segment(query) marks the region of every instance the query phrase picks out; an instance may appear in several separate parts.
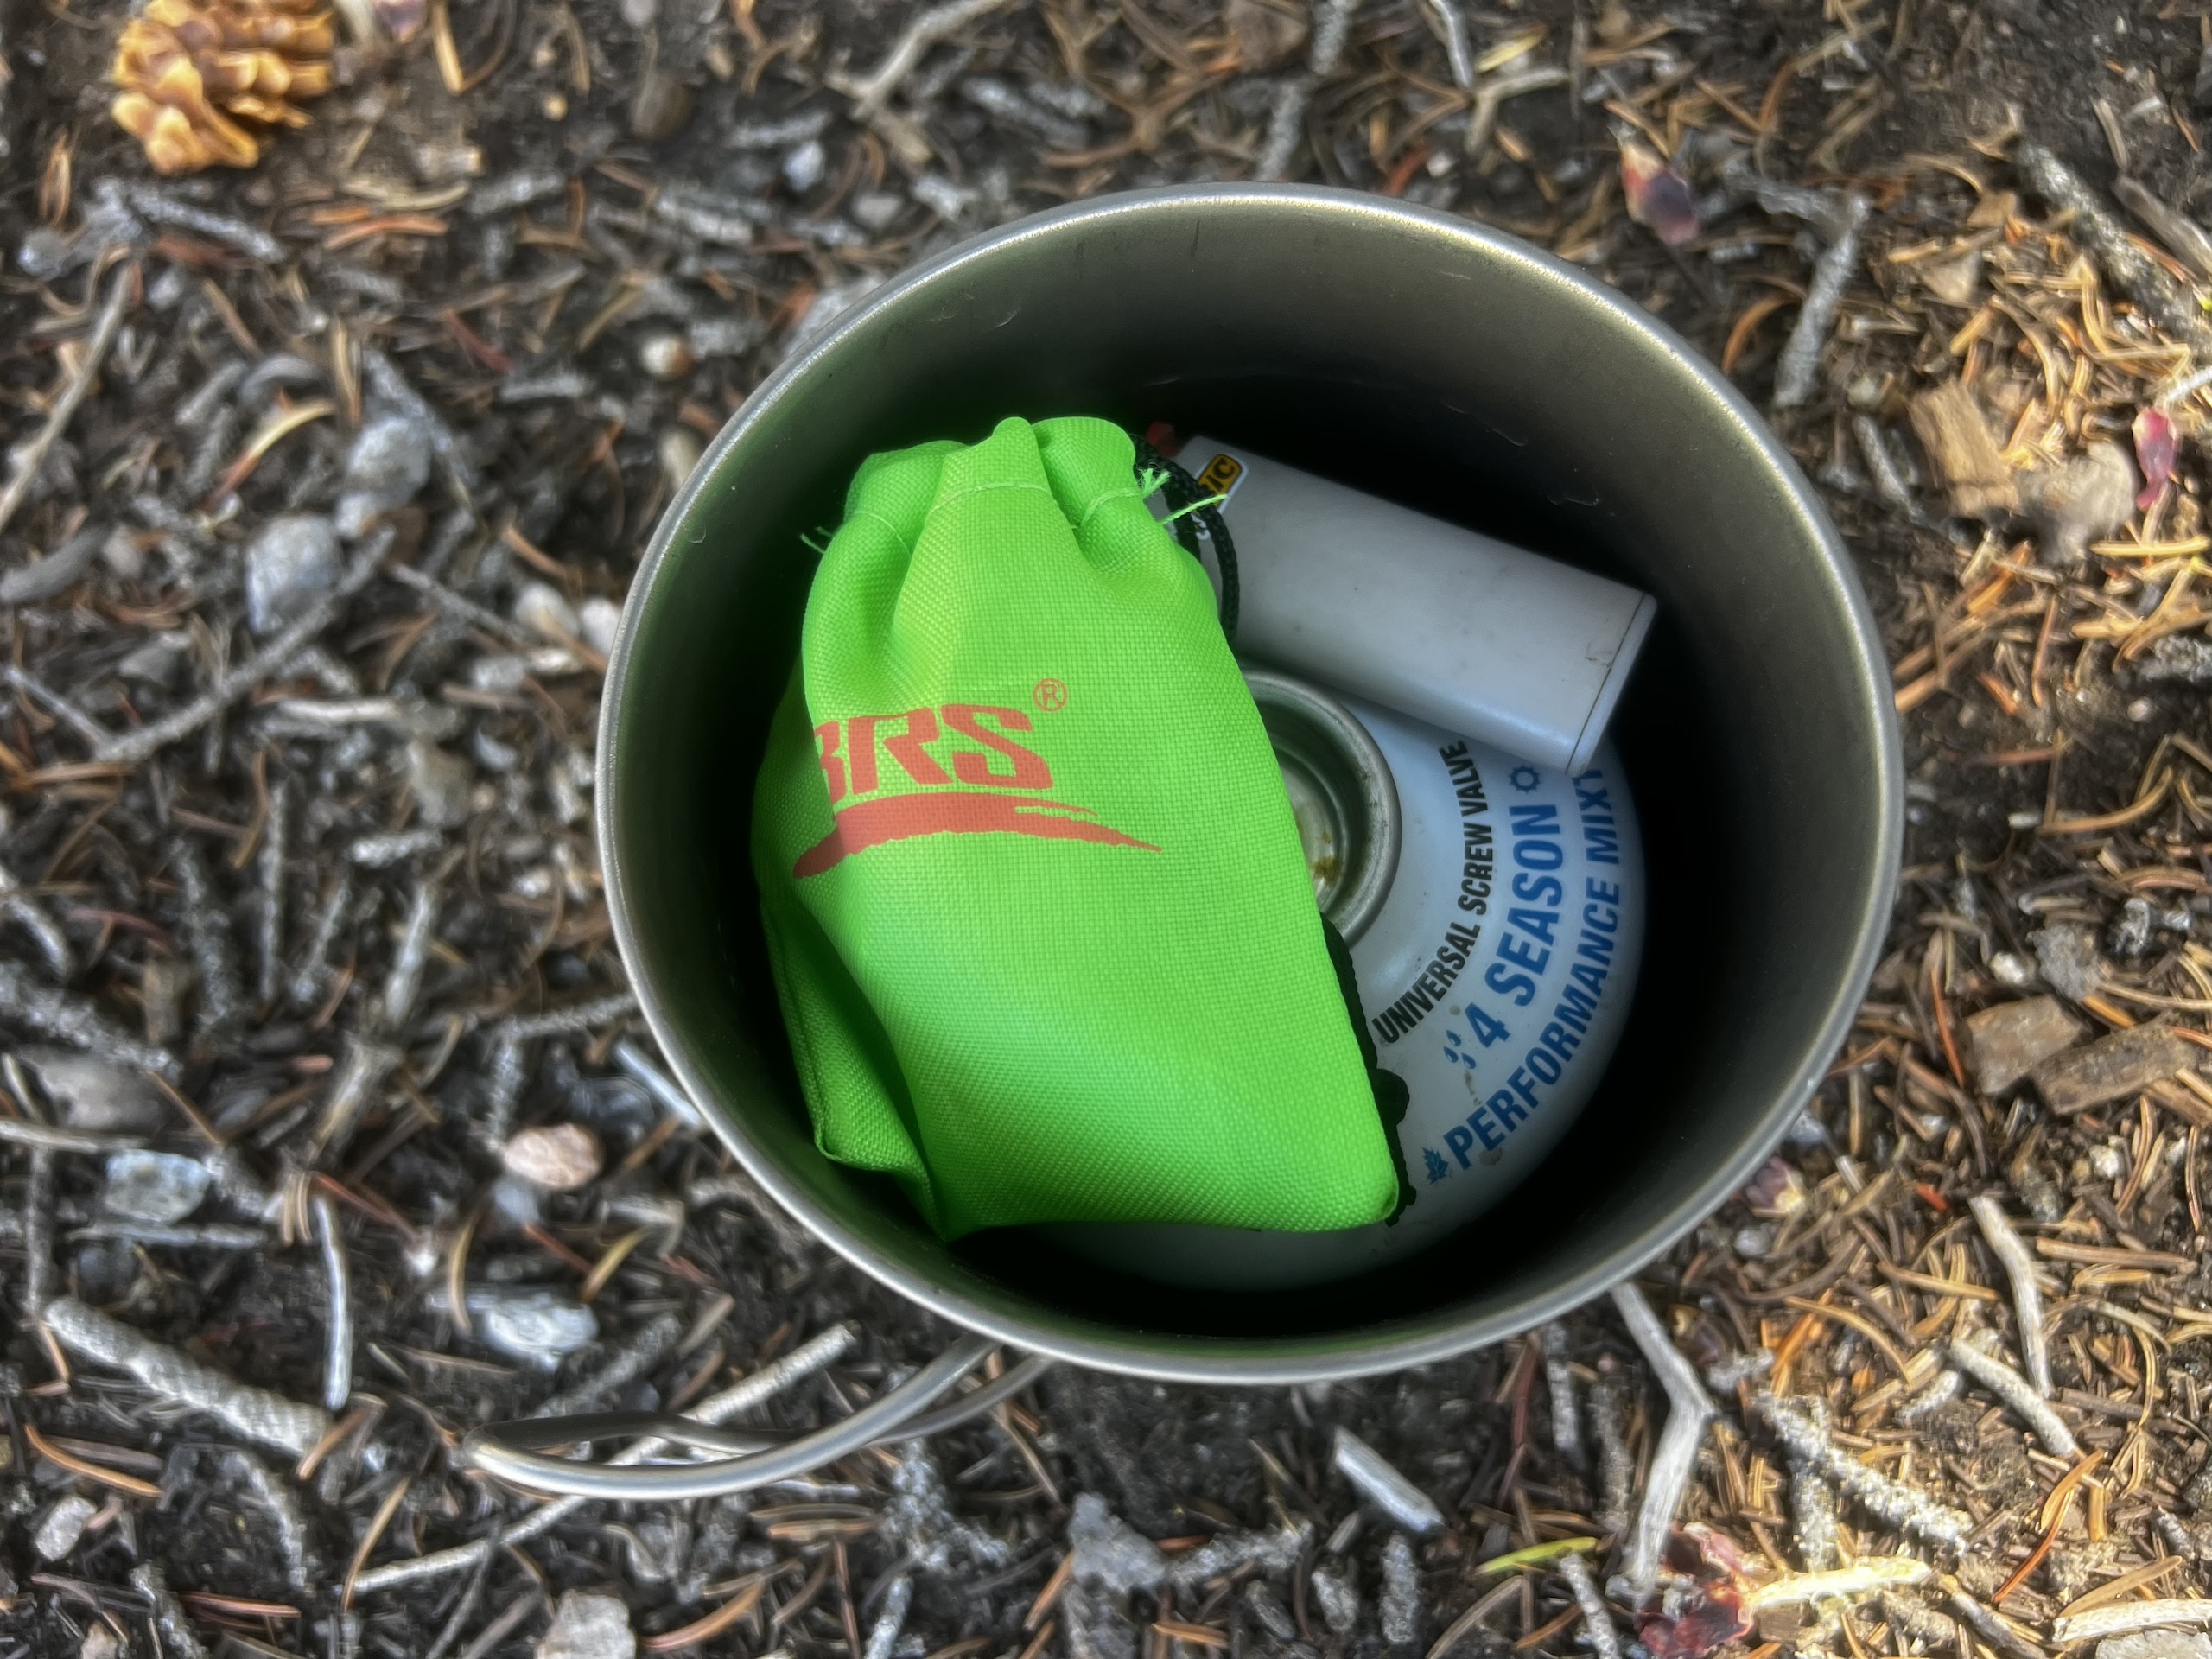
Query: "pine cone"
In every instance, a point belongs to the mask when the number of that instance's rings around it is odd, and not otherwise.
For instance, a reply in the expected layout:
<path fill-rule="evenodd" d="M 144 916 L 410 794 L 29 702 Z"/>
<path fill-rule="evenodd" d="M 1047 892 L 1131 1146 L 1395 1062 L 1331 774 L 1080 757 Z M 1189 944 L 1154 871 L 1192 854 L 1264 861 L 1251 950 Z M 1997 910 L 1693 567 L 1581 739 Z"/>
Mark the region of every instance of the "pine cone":
<path fill-rule="evenodd" d="M 116 122 L 140 141 L 156 169 L 167 175 L 194 172 L 213 164 L 250 168 L 262 154 L 258 129 L 308 124 L 293 102 L 329 91 L 333 32 L 329 14 L 312 10 L 313 0 L 149 0 L 142 14 L 129 22 L 118 43 L 111 79 L 121 89 L 110 107 Z"/>

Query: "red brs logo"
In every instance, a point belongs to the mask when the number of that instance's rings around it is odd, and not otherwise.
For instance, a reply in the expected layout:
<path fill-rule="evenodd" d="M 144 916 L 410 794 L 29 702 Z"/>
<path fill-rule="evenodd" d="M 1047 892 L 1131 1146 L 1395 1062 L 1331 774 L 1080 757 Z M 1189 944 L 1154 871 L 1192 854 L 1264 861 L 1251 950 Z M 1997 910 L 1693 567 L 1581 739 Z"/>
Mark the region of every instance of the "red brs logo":
<path fill-rule="evenodd" d="M 793 870 L 798 879 L 821 874 L 846 857 L 891 842 L 932 835 L 1003 833 L 1160 850 L 1096 821 L 1092 810 L 1042 798 L 1054 785 L 1051 766 L 1040 753 L 1007 734 L 1033 730 L 1029 715 L 1011 707 L 958 703 L 887 715 L 861 715 L 817 726 L 820 761 L 836 819 L 830 833 L 801 856 Z M 955 746 L 951 739 L 963 739 L 977 747 Z"/>

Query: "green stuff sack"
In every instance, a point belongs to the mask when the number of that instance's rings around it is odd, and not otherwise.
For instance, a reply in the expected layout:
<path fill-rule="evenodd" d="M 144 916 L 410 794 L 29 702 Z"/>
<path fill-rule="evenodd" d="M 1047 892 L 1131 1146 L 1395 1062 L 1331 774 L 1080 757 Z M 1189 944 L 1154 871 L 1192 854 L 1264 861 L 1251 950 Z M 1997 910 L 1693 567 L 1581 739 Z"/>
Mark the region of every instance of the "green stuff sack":
<path fill-rule="evenodd" d="M 799 666 L 773 726 L 756 797 L 753 849 L 775 977 L 821 1150 L 841 1163 L 893 1176 L 941 1236 L 1035 1222 L 1150 1220 L 1301 1231 L 1344 1229 L 1387 1218 L 1397 1205 L 1399 1181 L 1268 737 L 1219 626 L 1207 576 L 1143 505 L 1125 433 L 1098 419 L 1007 420 L 982 443 L 937 442 L 872 457 L 861 467 L 808 599 Z"/>

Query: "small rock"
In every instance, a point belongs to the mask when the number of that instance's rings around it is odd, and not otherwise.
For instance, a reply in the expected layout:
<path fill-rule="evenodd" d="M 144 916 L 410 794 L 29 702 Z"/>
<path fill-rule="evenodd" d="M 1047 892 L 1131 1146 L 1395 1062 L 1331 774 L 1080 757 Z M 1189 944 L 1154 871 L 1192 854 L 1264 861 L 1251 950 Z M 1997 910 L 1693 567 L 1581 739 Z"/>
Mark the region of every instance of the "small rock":
<path fill-rule="evenodd" d="M 463 823 L 468 816 L 475 772 L 467 761 L 444 751 L 426 738 L 417 737 L 410 742 L 407 752 L 407 776 L 418 817 L 426 826 L 448 829 Z"/>
<path fill-rule="evenodd" d="M 581 623 L 576 613 L 559 590 L 543 582 L 525 582 L 516 598 L 512 612 L 513 620 L 521 626 L 550 639 L 563 643 L 579 636 Z"/>
<path fill-rule="evenodd" d="M 190 639 L 180 630 L 157 633 L 146 644 L 130 652 L 116 666 L 117 676 L 135 683 L 165 690 L 173 689 L 189 658 Z"/>
<path fill-rule="evenodd" d="M 1359 1594 L 1348 1580 L 1318 1567 L 1309 1574 L 1308 1585 L 1319 1603 L 1324 1618 L 1331 1631 L 1339 1637 L 1348 1637 L 1357 1625 L 1360 1606 Z"/>
<path fill-rule="evenodd" d="M 2198 686 L 2212 685 L 2212 641 L 2201 635 L 2169 634 L 2156 640 L 2152 646 L 2147 658 L 2138 665 L 2139 677 L 2146 681 L 2181 681 Z"/>
<path fill-rule="evenodd" d="M 658 453 L 662 473 L 671 492 L 681 489 L 696 467 L 702 454 L 702 446 L 698 437 L 686 427 L 671 427 L 663 433 L 658 442 Z"/>
<path fill-rule="evenodd" d="M 2158 1629 L 2120 1635 L 2106 1639 L 2097 1646 L 2097 1659 L 2212 1659 L 2212 1637 L 2199 1630 Z"/>
<path fill-rule="evenodd" d="M 34 1551 L 42 1561 L 52 1562 L 65 1557 L 74 1548 L 98 1506 L 88 1498 L 73 1494 L 60 1499 L 40 1522 L 32 1541 Z"/>
<path fill-rule="evenodd" d="M 501 1157 L 508 1173 L 550 1191 L 568 1191 L 582 1186 L 595 1178 L 603 1164 L 603 1152 L 597 1136 L 580 1124 L 569 1123 L 533 1127 L 518 1131 L 507 1141 Z"/>
<path fill-rule="evenodd" d="M 105 1622 L 95 1622 L 91 1624 L 79 1649 L 78 1659 L 125 1659 L 127 1649 L 123 1641 Z"/>
<path fill-rule="evenodd" d="M 1421 1606 L 1418 1568 L 1410 1541 L 1402 1534 L 1394 1533 L 1386 1543 L 1382 1560 L 1383 1584 L 1380 1602 L 1381 1624 L 1385 1642 L 1395 1647 L 1414 1643 L 1419 1638 Z"/>
<path fill-rule="evenodd" d="M 683 342 L 695 359 L 741 356 L 759 344 L 766 332 L 765 325 L 754 319 L 733 314 L 697 318 L 687 325 Z"/>
<path fill-rule="evenodd" d="M 2182 1490 L 2181 1497 L 2200 1515 L 2212 1514 L 2212 1451 L 2209 1451 L 2200 1466 Z"/>
<path fill-rule="evenodd" d="M 1921 279 L 1933 296 L 1944 303 L 1962 308 L 1971 307 L 1979 290 L 1982 264 L 1982 252 L 1977 249 L 1948 260 L 1929 262 L 1920 268 Z"/>
<path fill-rule="evenodd" d="M 1731 1240 L 1732 1246 L 1738 1255 L 1748 1260 L 1762 1260 L 1771 1251 L 1776 1236 L 1776 1227 L 1771 1224 L 1762 1224 L 1738 1229 Z"/>
<path fill-rule="evenodd" d="M 869 232 L 879 234 L 887 228 L 905 209 L 906 203 L 903 197 L 893 192 L 872 190 L 859 193 L 854 199 L 849 210 L 853 219 Z"/>
<path fill-rule="evenodd" d="M 2061 924 L 2037 931 L 2029 939 L 2043 977 L 2059 994 L 2075 1002 L 2094 993 L 2103 976 L 2103 965 L 2097 950 L 2095 936 L 2088 928 L 2077 924 Z"/>
<path fill-rule="evenodd" d="M 585 600 L 578 609 L 581 638 L 585 645 L 603 657 L 612 652 L 621 620 L 622 606 L 603 596 L 595 595 Z"/>
<path fill-rule="evenodd" d="M 658 0 L 621 0 L 620 10 L 625 22 L 633 29 L 643 30 L 656 22 L 659 10 Z"/>
<path fill-rule="evenodd" d="M 61 1122 L 68 1128 L 99 1133 L 140 1134 L 159 1129 L 169 1119 L 171 1109 L 145 1076 L 80 1054 L 45 1048 L 26 1048 L 17 1052 L 48 1096 L 60 1106 Z"/>
<path fill-rule="evenodd" d="M 827 171 L 826 150 L 818 138 L 810 138 L 790 150 L 782 162 L 781 171 L 785 186 L 795 194 L 804 195 L 821 181 Z"/>
<path fill-rule="evenodd" d="M 331 520 L 315 515 L 292 514 L 274 518 L 254 540 L 247 552 L 246 584 L 249 623 L 255 633 L 269 633 L 296 617 L 337 582 L 340 570 L 340 540 Z"/>
<path fill-rule="evenodd" d="M 2131 960 L 2140 957 L 2149 949 L 2152 929 L 2152 914 L 2149 902 L 2139 895 L 2125 901 L 2120 918 L 2114 926 L 2112 937 L 2112 947 L 2114 956 Z"/>
<path fill-rule="evenodd" d="M 101 544 L 99 557 L 113 574 L 125 581 L 136 581 L 143 575 L 146 568 L 146 550 L 137 536 L 126 529 L 118 526 Z"/>
<path fill-rule="evenodd" d="M 1126 1596 L 1131 1590 L 1153 1588 L 1166 1576 L 1168 1562 L 1158 1547 L 1116 1516 L 1100 1495 L 1087 1492 L 1077 1495 L 1067 1528 L 1075 1581 L 1101 1589 L 1112 1598 Z"/>
<path fill-rule="evenodd" d="M 109 1157 L 99 1205 L 107 1214 L 154 1224 L 168 1224 L 184 1220 L 204 1199 L 213 1179 L 206 1166 L 191 1158 L 154 1151 L 126 1151 Z"/>
<path fill-rule="evenodd" d="M 2140 1026 L 2115 1032 L 2080 1049 L 2054 1056 L 2030 1072 L 2047 1106 L 2057 1116 L 2071 1116 L 2112 1100 L 2137 1094 L 2189 1065 L 2197 1050 L 2168 1027 Z"/>
<path fill-rule="evenodd" d="M 640 368 L 658 380 L 672 381 L 684 378 L 696 366 L 697 359 L 684 337 L 668 332 L 648 335 L 640 344 L 637 353 Z"/>
<path fill-rule="evenodd" d="M 537 1659 L 635 1659 L 637 1643 L 630 1624 L 629 1609 L 621 1599 L 602 1592 L 572 1590 L 563 1592 L 546 1631 L 536 1648 Z"/>
<path fill-rule="evenodd" d="M 513 1358 L 546 1370 L 553 1370 L 562 1358 L 589 1344 L 598 1338 L 599 1324 L 592 1311 L 565 1293 L 547 1287 L 479 1286 L 467 1291 L 467 1304 L 478 1335 L 489 1345 Z"/>
<path fill-rule="evenodd" d="M 1993 976 L 1999 982 L 2013 988 L 2024 988 L 2031 983 L 2035 976 L 2034 967 L 2024 958 L 2013 951 L 1999 951 L 1993 954 L 1989 963 Z"/>
<path fill-rule="evenodd" d="M 2134 510 L 2139 482 L 2133 464 L 2123 449 L 2109 442 L 2092 445 L 2083 454 L 2051 471 L 2025 474 L 2019 480 L 2023 510 L 2042 531 L 2044 563 L 2062 568 L 2078 564 L 2086 557 L 2088 545 L 2117 530 Z"/>
<path fill-rule="evenodd" d="M 348 453 L 334 518 L 339 535 L 350 542 L 361 537 L 380 516 L 409 504 L 429 480 L 432 456 L 428 435 L 416 421 L 404 416 L 390 416 L 367 423 L 355 439 Z"/>
<path fill-rule="evenodd" d="M 2086 1034 L 2086 1029 L 2055 997 L 2045 995 L 1998 1005 L 1970 1016 L 1965 1022 L 1978 1091 L 1992 1097 L 2009 1088 L 2038 1064 L 2073 1045 Z"/>

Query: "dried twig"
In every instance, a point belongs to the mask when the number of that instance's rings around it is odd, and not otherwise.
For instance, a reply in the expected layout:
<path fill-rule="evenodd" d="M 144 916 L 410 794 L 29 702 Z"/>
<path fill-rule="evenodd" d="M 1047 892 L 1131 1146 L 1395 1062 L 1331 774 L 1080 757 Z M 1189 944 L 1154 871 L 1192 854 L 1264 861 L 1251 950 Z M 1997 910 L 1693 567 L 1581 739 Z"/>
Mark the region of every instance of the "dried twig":
<path fill-rule="evenodd" d="M 2005 1268 L 2012 1287 L 2018 1329 L 2018 1340 L 2028 1377 L 2037 1395 L 2047 1399 L 2052 1390 L 2047 1343 L 2043 1326 L 2043 1307 L 2032 1255 L 2011 1224 L 1995 1195 L 1985 1192 L 1972 1198 L 1970 1208 L 1988 1246 Z"/>
<path fill-rule="evenodd" d="M 98 376 L 137 290 L 139 271 L 136 263 L 124 263 L 115 270 L 107 297 L 73 373 L 55 399 L 41 429 L 31 439 L 10 450 L 10 474 L 5 486 L 0 488 L 0 530 L 9 524 L 27 499 L 55 443 L 67 429 Z"/>
<path fill-rule="evenodd" d="M 1611 1296 L 1630 1335 L 1665 1389 L 1670 1403 L 1668 1420 L 1650 1462 L 1643 1500 L 1622 1556 L 1624 1574 L 1635 1594 L 1643 1595 L 1656 1588 L 1661 1555 L 1709 1426 L 1718 1411 L 1691 1363 L 1674 1345 L 1639 1288 L 1631 1281 L 1615 1287 Z"/>
<path fill-rule="evenodd" d="M 916 16 L 874 72 L 858 79 L 833 80 L 831 84 L 854 100 L 855 118 L 864 119 L 880 111 L 891 95 L 931 48 L 973 22 L 1007 4 L 1009 0 L 951 0 Z"/>
<path fill-rule="evenodd" d="M 2022 1418 L 2052 1454 L 2067 1459 L 2079 1458 L 2080 1449 L 2068 1427 L 2024 1376 L 2000 1360 L 1961 1341 L 1947 1344 L 1947 1355 L 1956 1368 L 1999 1397 Z"/>
<path fill-rule="evenodd" d="M 47 1325 L 64 1347 L 83 1357 L 127 1370 L 146 1388 L 167 1401 L 187 1405 L 216 1417 L 240 1435 L 301 1455 L 315 1446 L 331 1426 L 327 1413 L 245 1383 L 66 1295 L 48 1302 L 43 1311 Z"/>
<path fill-rule="evenodd" d="M 1332 1465 L 1365 1497 L 1402 1527 L 1421 1536 L 1442 1529 L 1444 1516 L 1433 1501 L 1365 1442 L 1339 1425 L 1333 1434 Z"/>

